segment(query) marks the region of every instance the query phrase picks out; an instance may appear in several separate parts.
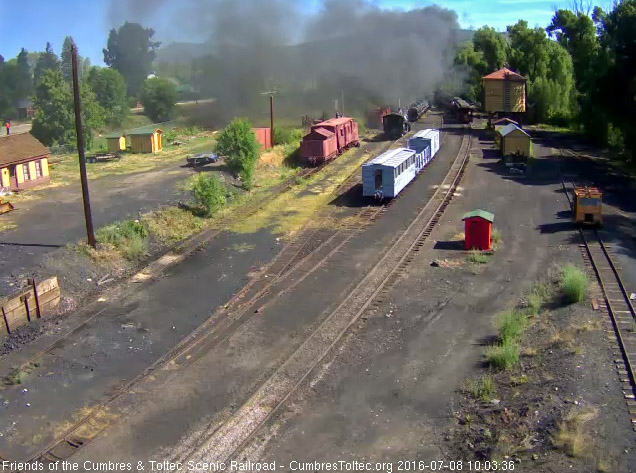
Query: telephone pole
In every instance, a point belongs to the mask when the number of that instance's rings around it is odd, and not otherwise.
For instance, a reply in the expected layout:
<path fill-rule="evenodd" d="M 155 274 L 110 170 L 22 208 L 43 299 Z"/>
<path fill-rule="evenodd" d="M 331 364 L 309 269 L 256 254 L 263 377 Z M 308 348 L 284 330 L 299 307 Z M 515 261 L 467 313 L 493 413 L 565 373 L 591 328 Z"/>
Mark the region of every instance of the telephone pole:
<path fill-rule="evenodd" d="M 72 68 L 73 90 L 74 102 L 75 124 L 77 139 L 77 145 L 79 158 L 80 172 L 83 200 L 88 243 L 91 247 L 95 248 L 96 244 L 93 226 L 90 203 L 85 161 L 83 129 L 82 124 L 79 86 L 77 56 L 77 48 L 73 44 L 71 48 Z"/>

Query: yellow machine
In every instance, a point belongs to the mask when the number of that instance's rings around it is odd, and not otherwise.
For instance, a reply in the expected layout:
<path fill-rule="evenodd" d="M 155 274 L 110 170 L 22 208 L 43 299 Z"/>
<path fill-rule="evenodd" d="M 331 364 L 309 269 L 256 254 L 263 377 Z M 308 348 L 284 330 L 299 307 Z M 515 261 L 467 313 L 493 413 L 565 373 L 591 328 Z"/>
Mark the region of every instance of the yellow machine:
<path fill-rule="evenodd" d="M 575 187 L 574 192 L 574 221 L 577 224 L 592 225 L 602 225 L 602 194 L 596 187 Z"/>
<path fill-rule="evenodd" d="M 3 214 L 11 211 L 14 210 L 14 206 L 9 202 L 5 200 L 0 199 L 0 214 Z"/>

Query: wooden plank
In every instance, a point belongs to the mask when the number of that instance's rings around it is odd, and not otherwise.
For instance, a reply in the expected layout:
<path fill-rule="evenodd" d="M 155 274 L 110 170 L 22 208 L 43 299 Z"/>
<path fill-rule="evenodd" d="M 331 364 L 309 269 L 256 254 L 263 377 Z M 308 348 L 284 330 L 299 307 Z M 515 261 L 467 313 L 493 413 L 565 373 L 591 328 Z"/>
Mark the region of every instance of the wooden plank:
<path fill-rule="evenodd" d="M 2 306 L 10 331 L 29 322 L 28 314 L 35 318 L 36 299 L 32 287 L 31 287 L 20 292 L 4 303 Z M 42 281 L 37 284 L 38 299 L 40 304 L 41 314 L 44 315 L 55 307 L 59 302 L 61 294 L 57 277 L 53 277 Z M 0 334 L 6 334 L 7 330 L 5 324 L 0 324 Z M 27 306 L 30 310 L 31 314 L 27 313 Z"/>

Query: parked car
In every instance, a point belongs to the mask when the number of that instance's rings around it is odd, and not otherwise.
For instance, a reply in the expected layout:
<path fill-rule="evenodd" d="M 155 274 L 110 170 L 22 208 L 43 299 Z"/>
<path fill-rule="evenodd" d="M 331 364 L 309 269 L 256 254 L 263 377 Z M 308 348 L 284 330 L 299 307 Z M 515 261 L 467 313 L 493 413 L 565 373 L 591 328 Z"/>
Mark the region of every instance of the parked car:
<path fill-rule="evenodd" d="M 214 153 L 204 153 L 193 156 L 186 157 L 187 165 L 194 167 L 201 166 L 208 164 L 215 163 L 219 160 L 218 155 Z"/>

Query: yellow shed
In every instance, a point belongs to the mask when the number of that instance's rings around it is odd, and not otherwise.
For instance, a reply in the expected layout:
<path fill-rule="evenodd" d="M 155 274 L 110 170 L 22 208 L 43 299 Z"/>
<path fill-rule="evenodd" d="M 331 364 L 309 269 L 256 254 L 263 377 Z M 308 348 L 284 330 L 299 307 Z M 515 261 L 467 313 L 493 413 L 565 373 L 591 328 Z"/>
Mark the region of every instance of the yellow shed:
<path fill-rule="evenodd" d="M 484 108 L 487 113 L 522 113 L 526 111 L 526 78 L 506 68 L 503 68 L 482 78 L 485 93 L 484 102 Z"/>
<path fill-rule="evenodd" d="M 126 136 L 122 133 L 113 133 L 106 136 L 107 147 L 109 152 L 114 153 L 121 151 L 126 151 Z"/>
<path fill-rule="evenodd" d="M 23 133 L 0 138 L 0 188 L 13 191 L 19 191 L 50 182 L 48 160 L 50 152 L 45 146 L 29 133 Z"/>
<path fill-rule="evenodd" d="M 127 138 L 130 142 L 132 153 L 155 153 L 162 150 L 162 135 L 163 133 L 161 129 L 151 128 L 145 128 L 143 129 L 134 130 L 126 133 Z"/>
<path fill-rule="evenodd" d="M 531 138 L 527 133 L 513 124 L 510 124 L 496 131 L 499 137 L 502 154 L 505 156 L 512 155 L 518 155 L 527 157 L 531 157 Z"/>

